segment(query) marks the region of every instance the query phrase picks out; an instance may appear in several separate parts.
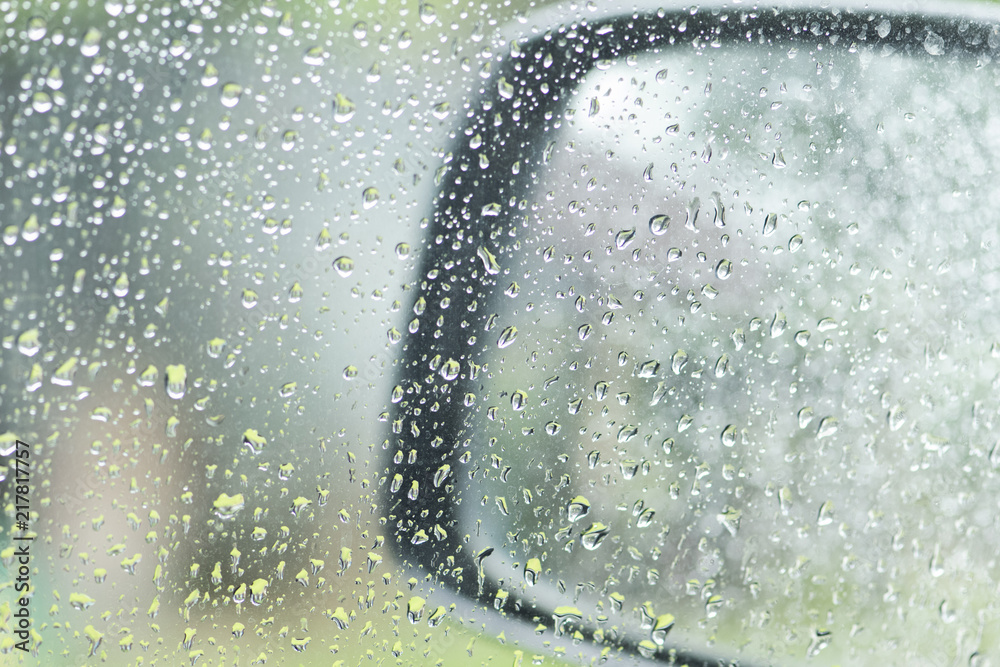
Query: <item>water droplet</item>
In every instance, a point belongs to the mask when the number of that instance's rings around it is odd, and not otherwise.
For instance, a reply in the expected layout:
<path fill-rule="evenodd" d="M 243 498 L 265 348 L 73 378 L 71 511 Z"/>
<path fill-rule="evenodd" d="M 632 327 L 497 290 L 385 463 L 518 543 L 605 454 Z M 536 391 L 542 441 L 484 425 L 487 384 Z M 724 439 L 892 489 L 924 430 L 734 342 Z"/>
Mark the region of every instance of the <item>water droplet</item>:
<path fill-rule="evenodd" d="M 486 272 L 491 275 L 496 275 L 500 272 L 500 268 L 495 256 L 483 246 L 478 246 L 477 253 L 478 257 L 482 260 Z"/>
<path fill-rule="evenodd" d="M 84 57 L 93 57 L 97 55 L 100 50 L 102 35 L 100 31 L 95 28 L 90 28 L 85 34 L 81 42 L 81 52 Z"/>
<path fill-rule="evenodd" d="M 441 487 L 450 475 L 451 467 L 449 464 L 444 464 L 435 472 L 433 485 L 437 488 Z"/>
<path fill-rule="evenodd" d="M 340 123 L 347 123 L 353 118 L 356 112 L 356 105 L 347 97 L 337 92 L 335 98 L 333 108 L 333 114 L 335 122 Z"/>
<path fill-rule="evenodd" d="M 692 426 L 694 420 L 693 417 L 687 414 L 684 414 L 679 418 L 677 426 L 678 433 L 684 432 Z"/>
<path fill-rule="evenodd" d="M 425 605 L 425 601 L 422 597 L 414 596 L 407 602 L 407 617 L 410 622 L 415 624 L 421 620 Z"/>
<path fill-rule="evenodd" d="M 609 387 L 609 383 L 604 381 L 600 381 L 595 384 L 594 390 L 595 392 L 595 396 L 598 401 L 602 401 L 606 397 Z"/>
<path fill-rule="evenodd" d="M 220 94 L 220 100 L 223 106 L 230 108 L 235 107 L 239 102 L 243 93 L 243 87 L 236 83 L 230 82 L 223 85 Z"/>
<path fill-rule="evenodd" d="M 560 637 L 567 633 L 572 627 L 583 619 L 583 613 L 577 608 L 569 606 L 558 606 L 553 611 L 553 617 L 555 624 L 555 636 Z"/>
<path fill-rule="evenodd" d="M 832 523 L 834 519 L 833 512 L 834 514 L 834 506 L 832 502 L 828 500 L 823 502 L 819 510 L 817 518 L 817 526 L 824 526 Z"/>
<path fill-rule="evenodd" d="M 593 117 L 597 116 L 600 110 L 600 106 L 599 101 L 597 97 L 592 97 L 590 101 L 588 112 L 588 117 Z"/>
<path fill-rule="evenodd" d="M 186 367 L 182 364 L 176 365 L 167 365 L 165 378 L 166 390 L 169 397 L 176 400 L 180 399 L 185 395 L 186 389 L 186 380 L 187 374 Z"/>
<path fill-rule="evenodd" d="M 667 635 L 674 625 L 675 619 L 673 615 L 669 614 L 664 614 L 656 618 L 652 625 L 650 639 L 658 646 L 664 646 Z"/>
<path fill-rule="evenodd" d="M 32 41 L 38 41 L 45 37 L 47 33 L 47 22 L 45 18 L 40 16 L 32 16 L 27 23 L 27 36 Z"/>
<path fill-rule="evenodd" d="M 779 310 L 773 317 L 770 327 L 770 336 L 773 338 L 779 337 L 787 328 L 787 320 L 785 314 Z"/>
<path fill-rule="evenodd" d="M 716 265 L 715 272 L 716 276 L 721 280 L 725 280 L 729 278 L 732 272 L 732 263 L 728 259 L 723 259 Z"/>
<path fill-rule="evenodd" d="M 256 455 L 263 451 L 267 444 L 267 440 L 254 429 L 250 428 L 245 431 L 243 435 L 243 444 L 250 451 L 252 455 Z"/>
<path fill-rule="evenodd" d="M 222 492 L 213 503 L 213 511 L 215 515 L 224 520 L 228 520 L 234 518 L 245 506 L 244 498 L 243 494 L 238 494 L 234 496 L 230 496 Z"/>
<path fill-rule="evenodd" d="M 717 360 L 714 371 L 716 378 L 723 378 L 729 370 L 730 359 L 728 354 L 724 353 Z"/>
<path fill-rule="evenodd" d="M 254 290 L 248 289 L 243 289 L 241 301 L 243 306 L 247 309 L 252 309 L 258 304 L 258 295 Z"/>
<path fill-rule="evenodd" d="M 817 428 L 817 438 L 825 438 L 831 436 L 838 431 L 838 420 L 834 417 L 828 416 L 821 419 Z"/>
<path fill-rule="evenodd" d="M 45 113 L 51 110 L 53 106 L 53 102 L 51 96 L 47 93 L 43 91 L 38 91 L 32 95 L 32 109 L 38 113 Z"/>
<path fill-rule="evenodd" d="M 60 67 L 58 65 L 54 65 L 49 71 L 46 77 L 46 85 L 54 90 L 60 90 L 63 84 L 63 78 Z"/>
<path fill-rule="evenodd" d="M 587 550 L 595 550 L 599 547 L 611 530 L 602 523 L 597 522 L 588 527 L 581 535 L 580 542 Z"/>
<path fill-rule="evenodd" d="M 567 507 L 567 517 L 570 522 L 575 522 L 587 515 L 590 511 L 591 506 L 589 501 L 582 495 L 578 495 L 570 501 Z"/>
<path fill-rule="evenodd" d="M 119 276 L 113 286 L 113 292 L 119 299 L 128 295 L 130 284 L 127 274 L 123 272 Z"/>
<path fill-rule="evenodd" d="M 421 20 L 424 24 L 431 25 L 436 19 L 436 11 L 433 5 L 428 2 L 422 2 L 419 6 L 418 14 Z"/>
<path fill-rule="evenodd" d="M 112 218 L 119 218 L 123 217 L 127 209 L 127 204 L 124 198 L 119 195 L 115 195 L 109 212 Z"/>
<path fill-rule="evenodd" d="M 631 440 L 639 433 L 639 429 L 637 426 L 630 424 L 626 424 L 620 428 L 617 434 L 617 441 L 620 443 L 625 443 Z"/>
<path fill-rule="evenodd" d="M 679 375 L 687 364 L 689 359 L 688 355 L 685 350 L 679 349 L 673 354 L 671 361 L 671 369 L 675 375 Z"/>
<path fill-rule="evenodd" d="M 637 371 L 637 376 L 641 378 L 651 378 L 656 376 L 661 365 L 655 360 L 649 360 L 640 365 Z"/>
<path fill-rule="evenodd" d="M 534 585 L 539 581 L 541 570 L 541 561 L 537 558 L 532 558 L 527 561 L 524 570 L 524 581 L 529 587 Z"/>
<path fill-rule="evenodd" d="M 350 257 L 342 256 L 333 261 L 333 267 L 341 277 L 349 277 L 352 273 L 354 269 L 354 262 Z"/>
<path fill-rule="evenodd" d="M 431 627 L 437 627 L 445 618 L 447 611 L 444 606 L 439 605 L 432 614 L 429 615 L 428 620 L 428 625 Z"/>
<path fill-rule="evenodd" d="M 90 608 L 96 601 L 96 600 L 87 595 L 80 593 L 74 593 L 76 592 L 70 594 L 70 598 L 69 600 L 70 604 L 73 608 L 81 611 Z"/>
<path fill-rule="evenodd" d="M 516 411 L 521 411 L 525 409 L 528 397 L 526 392 L 517 389 L 511 396 L 511 407 Z"/>
<path fill-rule="evenodd" d="M 17 343 L 18 350 L 26 356 L 31 357 L 35 355 L 39 351 L 41 346 L 39 338 L 39 331 L 36 327 L 23 332 L 18 338 Z"/>
<path fill-rule="evenodd" d="M 505 77 L 501 77 L 497 85 L 499 94 L 501 98 L 510 100 L 513 96 L 514 92 L 514 86 L 508 82 Z"/>
<path fill-rule="evenodd" d="M 151 364 L 140 374 L 137 383 L 143 387 L 150 387 L 154 386 L 158 378 L 158 370 L 156 366 Z"/>
<path fill-rule="evenodd" d="M 685 228 L 693 231 L 697 231 L 697 220 L 700 210 L 700 197 L 696 197 L 686 206 L 686 213 Z"/>
<path fill-rule="evenodd" d="M 217 358 L 221 355 L 225 347 L 225 340 L 217 337 L 210 340 L 207 344 L 207 352 L 210 357 Z"/>
<path fill-rule="evenodd" d="M 501 349 L 508 347 L 516 340 L 518 332 L 517 328 L 514 326 L 507 326 L 502 332 L 497 341 L 497 346 Z"/>
<path fill-rule="evenodd" d="M 399 259 L 405 259 L 410 256 L 411 249 L 410 245 L 406 243 L 400 243 L 396 245 L 395 250 L 396 257 Z"/>
<path fill-rule="evenodd" d="M 663 214 L 653 215 L 649 220 L 649 228 L 651 233 L 656 236 L 664 235 L 668 230 L 670 219 L 669 215 Z"/>
<path fill-rule="evenodd" d="M 219 80 L 219 72 L 217 68 L 210 63 L 206 64 L 202 73 L 201 80 L 202 86 L 209 88 L 215 86 Z"/>
<path fill-rule="evenodd" d="M 373 187 L 368 187 L 363 192 L 363 208 L 366 210 L 373 208 L 378 203 L 379 197 L 379 191 Z"/>
<path fill-rule="evenodd" d="M 728 447 L 732 447 L 736 444 L 737 438 L 737 430 L 735 425 L 730 424 L 725 427 L 721 434 L 720 439 L 723 446 Z"/>
<path fill-rule="evenodd" d="M 817 322 L 817 329 L 821 332 L 825 332 L 837 329 L 838 325 L 836 321 L 829 317 L 825 317 L 827 318 L 823 318 Z"/>
<path fill-rule="evenodd" d="M 906 423 L 907 419 L 906 413 L 901 406 L 897 404 L 891 407 L 887 414 L 887 422 L 890 430 L 894 432 L 899 430 Z"/>
<path fill-rule="evenodd" d="M 313 46 L 308 48 L 307 48 L 303 55 L 303 62 L 308 65 L 313 66 L 323 66 L 326 57 L 322 46 Z"/>
<path fill-rule="evenodd" d="M 618 232 L 615 237 L 615 245 L 619 250 L 624 249 L 635 239 L 636 233 L 636 229 L 634 226 L 633 228 L 625 229 Z"/>
<path fill-rule="evenodd" d="M 765 237 L 771 235 L 776 229 L 778 218 L 776 213 L 770 213 L 766 216 L 762 231 L 762 232 Z"/>
<path fill-rule="evenodd" d="M 929 29 L 923 43 L 924 48 L 927 53 L 933 56 L 938 56 L 944 54 L 945 50 L 945 42 L 942 36 L 930 30 Z"/>
<path fill-rule="evenodd" d="M 459 375 L 461 368 L 459 362 L 450 358 L 441 366 L 440 373 L 445 380 L 450 381 L 455 380 Z"/>

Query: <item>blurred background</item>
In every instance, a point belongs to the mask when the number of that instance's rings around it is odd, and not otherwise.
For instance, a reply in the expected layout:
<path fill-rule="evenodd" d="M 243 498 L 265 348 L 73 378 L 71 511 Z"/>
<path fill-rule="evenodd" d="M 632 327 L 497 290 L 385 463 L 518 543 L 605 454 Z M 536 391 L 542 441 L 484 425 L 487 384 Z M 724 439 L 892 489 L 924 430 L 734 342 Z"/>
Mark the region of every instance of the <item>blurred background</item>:
<path fill-rule="evenodd" d="M 3 235 L 0 247 L 0 435 L 5 449 L 18 437 L 32 446 L 33 637 L 31 654 L 15 650 L 4 633 L 0 661 L 13 664 L 358 664 L 476 664 L 512 654 L 488 632 L 479 635 L 439 612 L 429 583 L 404 578 L 385 545 L 392 527 L 381 524 L 375 489 L 384 476 L 386 425 L 380 418 L 388 404 L 397 345 L 411 318 L 413 276 L 439 167 L 475 93 L 489 81 L 497 28 L 527 11 L 527 2 L 497 6 L 466 2 L 108 2 L 0 3 L 6 29 L 0 49 L 0 225 Z M 6 482 L 2 546 L 11 544 L 13 488 Z M 0 628 L 11 628 L 14 591 L 5 583 Z"/>

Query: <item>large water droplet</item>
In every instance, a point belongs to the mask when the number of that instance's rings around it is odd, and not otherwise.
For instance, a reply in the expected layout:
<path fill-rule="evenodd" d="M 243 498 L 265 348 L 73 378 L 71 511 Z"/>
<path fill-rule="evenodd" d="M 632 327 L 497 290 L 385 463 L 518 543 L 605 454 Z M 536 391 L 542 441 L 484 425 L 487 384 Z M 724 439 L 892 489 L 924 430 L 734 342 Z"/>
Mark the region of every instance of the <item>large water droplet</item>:
<path fill-rule="evenodd" d="M 628 229 L 624 229 L 618 232 L 615 236 L 615 244 L 618 249 L 624 249 L 635 239 L 636 233 L 636 228 L 634 227 Z"/>
<path fill-rule="evenodd" d="M 652 625 L 650 637 L 653 642 L 658 646 L 664 646 L 667 635 L 674 625 L 675 621 L 674 615 L 669 614 L 664 614 L 656 618 Z"/>
<path fill-rule="evenodd" d="M 220 94 L 220 100 L 223 106 L 230 108 L 235 107 L 240 101 L 243 91 L 243 87 L 236 83 L 230 82 L 223 85 Z"/>
<path fill-rule="evenodd" d="M 595 550 L 599 547 L 611 530 L 602 523 L 598 522 L 588 527 L 581 535 L 580 542 L 587 550 Z"/>
<path fill-rule="evenodd" d="M 688 355 L 684 349 L 678 349 L 671 358 L 671 368 L 673 373 L 679 375 L 687 364 L 689 359 Z"/>
<path fill-rule="evenodd" d="M 414 596 L 407 602 L 407 617 L 410 622 L 414 624 L 421 620 L 426 601 L 422 597 Z"/>
<path fill-rule="evenodd" d="M 333 261 L 333 267 L 341 277 L 349 277 L 352 273 L 354 269 L 354 262 L 350 257 L 342 256 Z"/>
<path fill-rule="evenodd" d="M 81 52 L 84 57 L 93 57 L 97 55 L 100 49 L 102 35 L 100 31 L 95 28 L 90 28 L 85 34 L 81 42 Z"/>
<path fill-rule="evenodd" d="M 40 16 L 34 16 L 28 19 L 26 32 L 28 37 L 31 41 L 38 41 L 45 37 L 47 33 L 47 22 L 45 18 Z"/>
<path fill-rule="evenodd" d="M 261 435 L 254 429 L 250 428 L 245 431 L 243 435 L 243 445 L 254 455 L 258 454 L 263 451 L 267 444 L 266 438 Z"/>
<path fill-rule="evenodd" d="M 334 120 L 339 123 L 345 123 L 350 121 L 356 113 L 356 105 L 350 99 L 339 93 L 337 93 L 335 98 L 333 112 Z"/>
<path fill-rule="evenodd" d="M 517 337 L 518 331 L 515 326 L 507 326 L 501 333 L 497 341 L 497 346 L 502 349 L 507 347 L 514 343 Z"/>
<path fill-rule="evenodd" d="M 39 351 L 41 346 L 39 338 L 39 330 L 35 327 L 24 332 L 18 337 L 17 344 L 18 350 L 26 356 L 31 357 L 35 355 Z"/>
<path fill-rule="evenodd" d="M 436 11 L 433 5 L 428 2 L 424 2 L 419 5 L 419 11 L 418 9 L 419 16 L 422 22 L 428 25 L 432 24 L 436 19 Z"/>
<path fill-rule="evenodd" d="M 229 496 L 222 492 L 213 503 L 213 511 L 215 515 L 224 520 L 228 520 L 234 518 L 245 506 L 244 497 L 241 493 L 234 496 Z"/>
<path fill-rule="evenodd" d="M 778 219 L 777 214 L 771 213 L 766 216 L 762 231 L 764 236 L 770 236 L 776 229 Z"/>
<path fill-rule="evenodd" d="M 649 220 L 649 226 L 650 232 L 656 236 L 664 235 L 668 229 L 670 221 L 670 217 L 664 213 L 652 216 Z"/>
<path fill-rule="evenodd" d="M 923 43 L 924 48 L 927 53 L 933 56 L 937 56 L 942 55 L 945 51 L 945 41 L 942 36 L 930 30 L 929 29 Z"/>
<path fill-rule="evenodd" d="M 572 499 L 566 507 L 566 518 L 572 521 L 578 521 L 590 513 L 590 501 L 582 496 L 578 496 Z"/>
<path fill-rule="evenodd" d="M 176 365 L 167 365 L 165 378 L 166 390 L 169 397 L 176 400 L 181 398 L 185 395 L 186 389 L 186 380 L 187 374 L 186 367 L 182 364 Z"/>
<path fill-rule="evenodd" d="M 486 272 L 491 275 L 497 275 L 500 271 L 500 267 L 496 260 L 496 257 L 488 250 L 483 246 L 479 246 L 477 250 L 477 254 L 482 261 Z"/>
<path fill-rule="evenodd" d="M 535 585 L 538 581 L 541 571 L 541 561 L 537 558 L 530 558 L 526 564 L 524 570 L 524 581 L 529 586 Z"/>
<path fill-rule="evenodd" d="M 451 381 L 457 378 L 461 369 L 459 362 L 453 359 L 449 359 L 441 365 L 440 375 L 446 380 Z"/>

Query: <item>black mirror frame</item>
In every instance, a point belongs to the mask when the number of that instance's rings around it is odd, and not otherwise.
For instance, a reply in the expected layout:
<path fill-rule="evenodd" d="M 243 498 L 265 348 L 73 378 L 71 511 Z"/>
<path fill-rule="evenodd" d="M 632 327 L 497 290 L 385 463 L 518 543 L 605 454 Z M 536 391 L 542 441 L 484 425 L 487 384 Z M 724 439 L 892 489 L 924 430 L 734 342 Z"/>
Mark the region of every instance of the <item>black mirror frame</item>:
<path fill-rule="evenodd" d="M 524 204 L 548 152 L 545 134 L 559 127 L 566 101 L 579 79 L 601 61 L 620 59 L 637 53 L 679 48 L 711 49 L 727 43 L 760 43 L 782 53 L 789 47 L 842 50 L 891 48 L 896 52 L 925 54 L 925 41 L 931 32 L 943 39 L 943 58 L 972 58 L 985 64 L 1000 58 L 1000 14 L 977 8 L 974 19 L 948 13 L 902 13 L 869 9 L 747 8 L 740 7 L 650 11 L 574 20 L 526 39 L 515 39 L 498 63 L 484 93 L 469 113 L 470 122 L 458 138 L 442 178 L 422 258 L 416 294 L 419 326 L 407 336 L 397 373 L 402 393 L 391 414 L 393 429 L 386 444 L 389 460 L 381 481 L 380 508 L 395 538 L 389 541 L 404 564 L 481 607 L 491 606 L 502 586 L 484 577 L 480 563 L 493 552 L 474 553 L 465 545 L 457 510 L 465 486 L 470 484 L 461 457 L 475 436 L 463 399 L 467 392 L 479 394 L 485 383 L 474 362 L 485 346 L 495 345 L 497 333 L 483 331 L 490 313 L 482 297 L 501 278 L 488 263 L 517 251 L 516 225 L 525 217 Z M 554 612 L 510 592 L 503 614 L 533 624 L 550 623 Z M 720 658 L 668 647 L 656 652 L 655 660 L 694 666 L 720 665 Z M 637 655 L 644 636 L 619 636 L 605 639 L 603 645 Z M 444 366 L 460 363 L 460 374 L 450 381 L 441 374 Z M 893 30 L 883 38 L 876 27 L 889 18 Z M 451 474 L 442 481 L 439 471 L 446 464 Z M 479 168 L 481 154 L 488 160 L 489 169 Z M 591 640 L 594 628 L 580 628 Z"/>

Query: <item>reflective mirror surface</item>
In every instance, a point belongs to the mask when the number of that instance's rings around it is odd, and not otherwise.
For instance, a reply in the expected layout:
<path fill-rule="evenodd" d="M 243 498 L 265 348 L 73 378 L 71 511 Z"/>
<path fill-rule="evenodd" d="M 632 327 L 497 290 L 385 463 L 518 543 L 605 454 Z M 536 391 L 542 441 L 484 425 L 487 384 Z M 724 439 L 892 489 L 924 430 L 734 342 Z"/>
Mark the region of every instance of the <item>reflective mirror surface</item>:
<path fill-rule="evenodd" d="M 887 16 L 865 23 L 877 43 L 832 38 L 817 22 L 813 37 L 752 39 L 698 37 L 602 60 L 564 88 L 537 83 L 528 64 L 546 60 L 527 45 L 520 72 L 492 127 L 475 126 L 438 213 L 445 251 L 429 262 L 420 321 L 440 328 L 413 351 L 412 376 L 441 403 L 408 401 L 438 413 L 412 442 L 412 457 L 430 457 L 420 491 L 456 505 L 450 530 L 475 558 L 479 583 L 471 587 L 438 550 L 430 559 L 446 582 L 450 576 L 485 605 L 539 623 L 564 641 L 581 631 L 607 647 L 631 640 L 642 655 L 668 658 L 671 651 L 765 664 L 943 664 L 942 635 L 975 627 L 977 646 L 994 646 L 998 637 L 987 621 L 996 596 L 998 421 L 997 196 L 988 185 L 1000 165 L 1000 70 L 983 54 L 961 52 L 933 28 Z M 413 554 L 434 552 L 435 521 L 414 519 Z M 511 177 L 469 185 L 486 168 L 510 170 Z M 519 116 L 531 129 L 510 133 L 506 111 Z M 416 491 L 399 475 L 397 498 Z M 681 37 L 669 17 L 660 36 Z M 563 100 L 546 106 L 538 92 Z"/>

